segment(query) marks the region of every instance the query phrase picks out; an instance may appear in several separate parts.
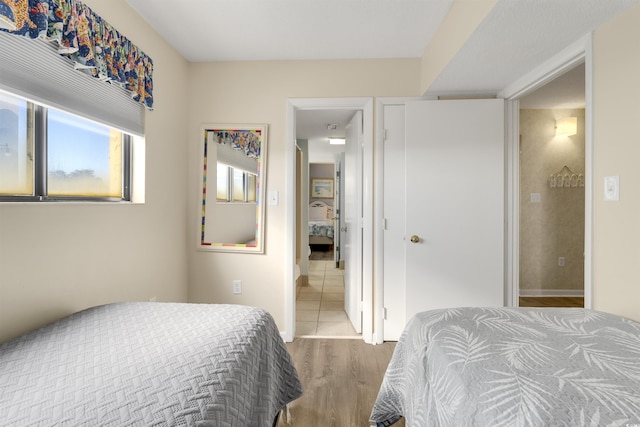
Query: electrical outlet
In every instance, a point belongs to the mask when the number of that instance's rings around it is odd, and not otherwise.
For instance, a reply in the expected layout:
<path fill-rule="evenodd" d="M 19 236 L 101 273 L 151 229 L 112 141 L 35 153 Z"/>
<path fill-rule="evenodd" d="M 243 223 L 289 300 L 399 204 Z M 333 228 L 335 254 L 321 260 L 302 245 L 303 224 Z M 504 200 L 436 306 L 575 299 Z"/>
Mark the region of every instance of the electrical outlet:
<path fill-rule="evenodd" d="M 241 294 L 242 292 L 242 281 L 240 280 L 233 280 L 233 293 L 236 294 Z"/>
<path fill-rule="evenodd" d="M 565 266 L 565 257 L 559 257 L 558 260 L 558 266 L 563 267 Z"/>

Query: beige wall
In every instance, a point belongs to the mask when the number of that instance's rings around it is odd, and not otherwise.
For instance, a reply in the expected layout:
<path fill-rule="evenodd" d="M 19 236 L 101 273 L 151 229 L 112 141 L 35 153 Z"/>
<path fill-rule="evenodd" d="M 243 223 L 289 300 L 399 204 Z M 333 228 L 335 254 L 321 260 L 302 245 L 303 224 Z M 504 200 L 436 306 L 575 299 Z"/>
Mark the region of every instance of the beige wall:
<path fill-rule="evenodd" d="M 585 175 L 585 139 L 584 126 L 585 110 L 547 109 L 522 109 L 520 113 L 520 261 L 519 265 L 520 271 L 519 285 L 521 295 L 561 295 L 553 292 L 564 291 L 564 295 L 575 295 L 576 291 L 582 292 L 584 285 L 584 218 L 585 186 L 553 188 L 548 185 L 549 175 L 559 173 L 566 165 L 573 173 Z M 578 134 L 570 136 L 555 136 L 555 120 L 567 117 L 578 117 Z M 531 194 L 540 194 L 540 203 L 531 202 Z M 565 266 L 558 266 L 558 257 L 565 257 Z"/>
<path fill-rule="evenodd" d="M 187 295 L 192 302 L 242 303 L 261 306 L 272 312 L 280 329 L 284 331 L 285 165 L 285 102 L 288 97 L 417 96 L 423 93 L 491 7 L 479 7 L 478 13 L 456 22 L 452 14 L 438 44 L 429 47 L 422 59 L 188 64 L 122 1 L 85 0 L 87 4 L 142 48 L 155 61 L 155 111 L 147 113 L 146 198 L 145 205 L 0 205 L 0 342 L 83 307 L 119 300 L 145 300 L 155 295 L 161 301 L 186 301 Z M 640 37 L 640 5 L 596 30 L 594 38 L 594 119 L 595 171 L 594 257 L 594 307 L 640 320 L 640 270 L 636 267 L 640 256 L 640 199 L 632 185 L 640 180 L 640 146 L 636 131 L 640 108 L 640 56 L 634 42 Z M 258 255 L 212 253 L 196 251 L 198 196 L 198 153 L 200 124 L 208 122 L 253 122 L 270 124 L 267 189 L 280 191 L 280 205 L 266 207 L 266 254 Z M 621 175 L 621 201 L 604 203 L 602 179 L 608 175 Z M 243 295 L 232 296 L 231 279 L 243 279 Z M 473 21 L 471 27 L 457 24 Z"/>
<path fill-rule="evenodd" d="M 310 189 L 314 178 L 327 178 L 334 179 L 336 163 L 327 163 L 317 162 L 319 163 L 309 162 L 309 187 Z M 326 203 L 330 206 L 334 206 L 334 199 L 314 199 L 310 194 L 309 199 L 309 204 L 315 200 L 320 200 Z"/>
<path fill-rule="evenodd" d="M 420 59 L 402 60 L 365 60 L 270 62 L 235 62 L 192 64 L 189 76 L 190 85 L 189 132 L 189 211 L 188 224 L 189 254 L 189 300 L 195 302 L 238 303 L 261 306 L 271 312 L 281 331 L 285 331 L 285 200 L 286 102 L 288 98 L 388 96 L 419 96 L 420 78 Z M 204 252 L 196 250 L 198 210 L 199 132 L 202 124 L 212 122 L 235 123 L 269 123 L 267 179 L 266 190 L 280 191 L 280 205 L 266 207 L 266 253 L 262 255 Z M 233 295 L 231 283 L 235 278 L 243 281 L 243 295 Z"/>
<path fill-rule="evenodd" d="M 186 205 L 186 159 L 187 63 L 154 32 L 121 0 L 104 1 L 84 0 L 89 6 L 135 43 L 154 60 L 155 110 L 146 114 L 146 203 L 142 205 L 66 204 L 0 204 L 0 342 L 70 313 L 89 306 L 123 300 L 147 300 L 154 295 L 161 301 L 185 301 L 187 296 Z"/>
<path fill-rule="evenodd" d="M 638 133 L 640 118 L 640 54 L 636 43 L 640 36 L 640 4 L 597 29 L 594 35 L 594 202 L 594 308 L 628 317 L 640 321 L 640 192 L 637 187 L 640 182 L 640 137 Z M 616 202 L 604 202 L 604 176 L 620 176 L 620 200 Z"/>

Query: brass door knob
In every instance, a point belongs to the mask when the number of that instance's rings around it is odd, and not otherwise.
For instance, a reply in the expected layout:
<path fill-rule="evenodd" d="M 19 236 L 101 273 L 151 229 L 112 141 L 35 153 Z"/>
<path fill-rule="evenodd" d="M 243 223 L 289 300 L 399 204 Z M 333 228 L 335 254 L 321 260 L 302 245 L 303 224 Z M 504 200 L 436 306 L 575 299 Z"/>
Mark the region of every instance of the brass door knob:
<path fill-rule="evenodd" d="M 414 243 L 419 243 L 420 239 L 419 236 L 415 235 L 412 235 L 410 239 L 411 242 Z"/>

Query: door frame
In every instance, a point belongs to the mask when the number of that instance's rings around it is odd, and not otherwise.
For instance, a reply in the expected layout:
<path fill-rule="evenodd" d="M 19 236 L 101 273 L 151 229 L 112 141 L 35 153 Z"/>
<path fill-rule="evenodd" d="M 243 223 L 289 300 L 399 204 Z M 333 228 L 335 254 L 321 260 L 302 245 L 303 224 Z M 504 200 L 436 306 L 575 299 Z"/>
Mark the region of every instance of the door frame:
<path fill-rule="evenodd" d="M 295 253 L 296 231 L 296 137 L 296 112 L 300 110 L 345 109 L 361 110 L 363 114 L 363 182 L 361 190 L 363 197 L 363 213 L 362 224 L 363 231 L 362 250 L 362 338 L 367 343 L 374 343 L 373 338 L 373 189 L 374 185 L 373 174 L 373 97 L 355 97 L 353 98 L 288 98 L 286 106 L 286 137 L 285 150 L 286 162 L 285 179 L 286 207 L 285 220 L 285 329 L 283 335 L 285 341 L 292 342 L 295 336 L 295 286 L 296 257 Z"/>
<path fill-rule="evenodd" d="M 585 68 L 585 208 L 584 275 L 584 308 L 593 308 L 593 260 L 592 256 L 593 234 L 593 81 L 592 35 L 589 33 L 545 62 L 532 70 L 498 93 L 498 97 L 506 99 L 506 136 L 506 179 L 507 184 L 506 195 L 507 223 L 506 240 L 505 305 L 517 307 L 519 303 L 519 187 L 519 99 L 553 80 L 584 61 Z"/>
<path fill-rule="evenodd" d="M 375 193 L 375 218 L 374 239 L 376 243 L 375 250 L 375 259 L 379 260 L 375 265 L 374 281 L 375 285 L 374 293 L 375 297 L 374 317 L 375 331 L 373 338 L 373 343 L 381 345 L 384 341 L 384 322 L 385 318 L 384 297 L 384 248 L 385 222 L 384 199 L 384 142 L 385 138 L 384 117 L 385 106 L 404 105 L 409 102 L 416 101 L 433 100 L 435 97 L 380 97 L 376 99 L 376 177 L 378 184 Z"/>

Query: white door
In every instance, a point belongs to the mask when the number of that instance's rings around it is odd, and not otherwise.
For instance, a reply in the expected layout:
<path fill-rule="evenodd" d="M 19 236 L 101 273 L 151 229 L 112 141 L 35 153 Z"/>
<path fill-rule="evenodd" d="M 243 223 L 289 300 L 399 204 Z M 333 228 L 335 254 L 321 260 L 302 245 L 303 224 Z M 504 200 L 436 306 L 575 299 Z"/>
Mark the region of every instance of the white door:
<path fill-rule="evenodd" d="M 342 174 L 341 169 L 341 162 L 336 162 L 335 165 L 334 184 L 335 182 L 334 189 L 335 193 L 334 198 L 334 219 L 333 217 L 334 235 L 333 241 L 334 243 L 334 259 L 335 267 L 338 269 L 340 257 L 341 238 L 340 233 L 340 219 L 342 208 L 342 193 L 343 191 L 341 187 Z"/>
<path fill-rule="evenodd" d="M 385 329 L 391 315 L 393 324 L 405 323 L 415 314 L 425 310 L 463 306 L 504 306 L 504 300 L 504 107 L 503 100 L 486 100 L 423 101 L 407 103 L 404 111 L 405 127 L 404 165 L 401 161 L 395 172 L 385 170 L 385 178 L 390 173 L 404 174 L 406 187 L 399 205 L 405 220 L 403 238 L 405 283 L 404 296 L 404 314 L 388 310 L 384 334 L 385 339 L 393 339 L 397 331 L 391 328 L 389 338 Z M 394 292 L 390 286 L 401 286 L 385 275 L 384 293 Z M 384 266 L 386 271 L 390 262 L 399 262 L 385 259 Z M 385 231 L 385 246 L 389 243 Z"/>
<path fill-rule="evenodd" d="M 362 215 L 362 192 L 357 190 L 362 188 L 362 112 L 358 111 L 355 115 L 346 129 L 346 145 L 344 171 L 344 186 L 345 190 L 344 199 L 344 204 L 345 250 L 344 258 L 345 264 L 344 278 L 345 282 L 345 311 L 357 333 L 362 333 L 362 312 L 361 308 L 362 294 L 362 239 L 363 233 L 361 221 Z"/>

